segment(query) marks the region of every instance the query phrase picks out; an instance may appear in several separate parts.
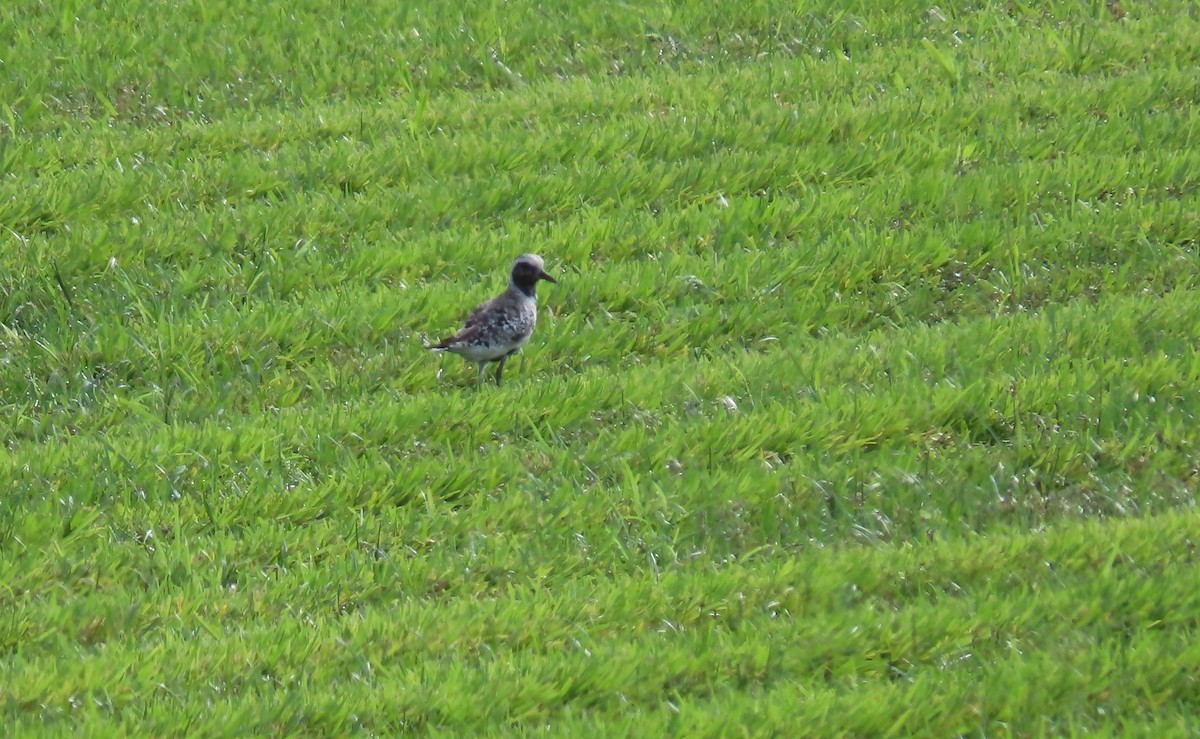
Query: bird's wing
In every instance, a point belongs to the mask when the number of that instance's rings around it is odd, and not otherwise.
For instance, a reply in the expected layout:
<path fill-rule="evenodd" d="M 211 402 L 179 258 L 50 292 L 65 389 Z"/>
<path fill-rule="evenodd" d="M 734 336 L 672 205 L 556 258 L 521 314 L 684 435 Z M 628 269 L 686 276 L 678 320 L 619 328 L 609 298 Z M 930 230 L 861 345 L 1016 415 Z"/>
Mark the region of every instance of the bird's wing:
<path fill-rule="evenodd" d="M 495 301 L 495 297 L 475 307 L 464 323 L 464 329 L 472 328 L 480 324 L 483 317 Z"/>
<path fill-rule="evenodd" d="M 430 347 L 432 349 L 446 349 L 456 344 L 467 341 L 477 334 L 480 328 L 477 324 L 464 328 L 452 336 L 445 339 Z"/>
<path fill-rule="evenodd" d="M 475 308 L 467 318 L 462 329 L 454 335 L 439 342 L 430 348 L 434 349 L 444 349 L 456 343 L 469 340 L 481 330 L 483 321 L 488 309 L 495 299 L 486 301 Z"/>

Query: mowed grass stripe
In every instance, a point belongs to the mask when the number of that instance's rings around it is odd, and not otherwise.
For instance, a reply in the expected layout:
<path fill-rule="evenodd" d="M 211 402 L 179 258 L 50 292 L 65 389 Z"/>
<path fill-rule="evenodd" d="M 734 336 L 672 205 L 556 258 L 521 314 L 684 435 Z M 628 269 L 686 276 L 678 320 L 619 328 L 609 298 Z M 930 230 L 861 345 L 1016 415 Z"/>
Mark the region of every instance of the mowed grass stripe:
<path fill-rule="evenodd" d="M 826 464 L 853 459 L 852 469 L 883 470 L 888 479 L 927 478 L 913 489 L 933 529 L 959 530 L 954 516 L 972 510 L 971 524 L 987 528 L 989 514 L 1006 521 L 1004 497 L 1038 491 L 1038 506 L 1009 503 L 1039 521 L 1070 513 L 1071 508 L 1052 500 L 1056 493 L 1111 513 L 1157 504 L 1155 498 L 1120 491 L 1129 477 L 1163 481 L 1191 474 L 1195 451 L 1189 430 L 1194 403 L 1187 389 L 1200 371 L 1190 340 L 1197 328 L 1177 316 L 1197 315 L 1190 290 L 1156 298 L 1130 298 L 1106 321 L 1086 302 L 1047 316 L 1024 314 L 997 317 L 987 326 L 964 324 L 953 334 L 927 327 L 866 337 L 817 340 L 739 358 L 702 359 L 682 378 L 673 363 L 627 371 L 620 382 L 599 392 L 585 376 L 546 380 L 541 386 L 482 391 L 542 411 L 513 414 L 478 406 L 477 395 L 443 395 L 439 404 L 416 404 L 390 390 L 336 410 L 287 409 L 167 428 L 147 437 L 142 429 L 164 428 L 152 415 L 103 440 L 79 435 L 60 444 L 7 453 L 8 471 L 31 505 L 49 482 L 83 506 L 128 499 L 134 530 L 150 518 L 173 521 L 182 505 L 202 528 L 238 520 L 308 519 L 337 512 L 340 506 L 408 505 L 411 515 L 423 516 L 421 500 L 474 507 L 505 491 L 532 487 L 554 496 L 592 489 L 617 508 L 641 476 L 682 510 L 707 510 L 704 498 L 725 487 L 724 501 L 748 497 L 747 505 L 820 532 L 831 497 L 851 509 L 910 512 L 906 529 L 922 530 L 910 497 L 875 481 L 827 480 Z M 28 544 L 57 532 L 39 522 L 61 503 L 44 497 L 16 529 Z M 936 489 L 954 479 L 970 482 L 963 491 L 986 498 L 958 504 Z M 591 402 L 550 407 L 545 398 L 587 393 Z M 736 415 L 722 409 L 726 395 L 741 404 Z M 774 497 L 788 488 L 809 502 Z M 707 542 L 702 525 L 688 536 Z M 89 522 L 98 533 L 107 525 L 103 518 Z"/>
<path fill-rule="evenodd" d="M 1079 80 L 1066 95 L 1053 84 L 1031 92 L 1021 81 L 994 79 L 974 92 L 958 94 L 940 84 L 933 70 L 902 86 L 892 74 L 847 75 L 832 65 L 801 65 L 785 60 L 764 65 L 776 72 L 711 73 L 691 80 L 623 78 L 608 83 L 592 109 L 562 110 L 541 89 L 491 98 L 451 97 L 442 119 L 429 117 L 428 107 L 402 98 L 372 109 L 368 119 L 360 107 L 342 104 L 305 116 L 300 127 L 279 127 L 278 118 L 211 126 L 185 125 L 182 139 L 135 131 L 119 137 L 100 131 L 100 141 L 111 137 L 114 151 L 82 135 L 15 149 L 32 157 L 22 164 L 38 174 L 32 200 L 4 198 L 16 223 L 51 231 L 90 212 L 108 220 L 115 213 L 147 217 L 147 203 L 173 215 L 179 207 L 217 208 L 290 198 L 304 192 L 405 188 L 404 210 L 420 214 L 420 204 L 435 200 L 426 190 L 459 178 L 470 184 L 479 174 L 567 167 L 571 161 L 683 160 L 710 157 L 730 148 L 770 145 L 804 148 L 805 157 L 787 156 L 785 163 L 813 176 L 863 178 L 902 156 L 906 167 L 1025 155 L 1037 159 L 1079 151 L 1123 151 L 1144 146 L 1194 116 L 1185 103 L 1196 91 L 1194 78 L 1180 72 L 1129 71 L 1118 77 Z M 275 139 L 227 148 L 230 130 L 244 136 L 247 126 Z M 814 97 L 811 92 L 837 83 L 844 76 L 852 91 L 843 100 Z M 1015 115 L 1030 126 L 1021 140 L 996 123 Z M 611 182 L 616 172 L 571 181 L 573 185 Z M 445 208 L 428 220 L 434 223 L 472 208 Z M 20 203 L 38 203 L 44 212 L 12 212 Z M 202 147 L 188 143 L 191 136 L 206 136 L 212 143 Z M 870 158 L 862 158 L 864 142 L 873 144 Z M 875 141 L 871 131 L 894 132 Z M 624 182 L 644 186 L 632 173 Z M 674 136 L 680 126 L 689 136 Z M 896 132 L 918 129 L 900 138 Z"/>
<path fill-rule="evenodd" d="M 660 362 L 644 370 L 631 370 L 635 378 L 626 385 L 623 380 L 596 397 L 646 403 L 664 373 L 676 372 L 673 365 L 681 361 L 696 364 L 698 377 L 715 370 L 731 395 L 754 394 L 757 388 L 771 390 L 776 386 L 808 388 L 819 397 L 859 380 L 868 391 L 882 380 L 893 386 L 907 375 L 910 382 L 936 382 L 948 374 L 954 389 L 957 374 L 966 371 L 981 379 L 994 376 L 997 385 L 1006 386 L 1017 380 L 1026 362 L 1048 360 L 1071 366 L 1091 364 L 1120 373 L 1136 373 L 1140 363 L 1166 363 L 1178 370 L 1191 354 L 1188 339 L 1191 323 L 1178 323 L 1193 300 L 1191 291 L 1179 290 L 1164 296 L 1109 298 L 1098 308 L 1083 300 L 1068 310 L 1051 309 L 1047 315 L 1023 314 L 967 323 L 956 331 L 963 337 L 952 356 L 940 342 L 941 330 L 918 325 L 893 337 L 894 330 L 877 329 L 876 339 L 865 343 L 855 335 L 815 337 L 792 333 L 761 345 L 764 350 L 783 342 L 784 355 L 751 353 L 736 364 L 715 355 L 707 361 L 688 350 L 664 351 Z M 473 396 L 443 396 L 429 400 L 438 404 L 435 416 L 455 417 L 476 404 Z M 432 383 L 436 361 L 414 346 L 411 373 L 425 376 L 424 383 Z M 549 409 L 538 418 L 555 425 L 568 424 L 588 407 Z M 1016 361 L 1013 375 L 994 375 L 991 366 L 974 364 L 985 357 L 1002 359 L 1007 355 Z M 530 355 L 530 373 L 552 367 L 552 357 Z M 355 406 L 370 408 L 374 399 L 341 407 L 351 411 L 347 426 L 361 423 L 352 411 Z M 306 388 L 299 379 L 292 378 L 293 393 L 321 393 L 322 387 Z M 404 410 L 413 423 L 428 412 L 421 407 Z M 906 342 L 925 339 L 924 358 L 911 353 L 918 347 Z M 331 387 L 353 378 L 331 375 L 327 382 Z M 205 409 L 193 420 L 203 423 L 216 409 Z M 1098 309 L 1110 322 L 1097 324 L 1092 319 Z M 1128 333 L 1108 335 L 1114 321 Z M 679 402 L 660 398 L 652 407 Z M 439 424 L 425 424 L 433 430 L 449 431 Z M 590 406 L 594 411 L 604 411 L 604 402 Z M 1088 377 L 1092 388 L 1103 376 Z M 381 375 L 377 391 L 388 387 Z M 824 376 L 820 367 L 837 367 Z M 525 391 L 543 395 L 546 391 L 530 388 Z M 891 396 L 877 393 L 885 402 Z M 908 395 L 899 389 L 898 399 Z M 351 368 L 356 375 L 362 368 Z"/>
<path fill-rule="evenodd" d="M 1108 27 L 1095 23 L 1097 10 L 1083 4 L 1014 9 L 995 4 L 932 13 L 917 3 L 870 9 L 857 2 L 832 4 L 754 3 L 731 9 L 689 9 L 686 13 L 651 3 L 634 3 L 577 13 L 571 5 L 477 3 L 451 12 L 426 6 L 400 7 L 373 2 L 331 13 L 323 6 L 265 8 L 249 15 L 218 6 L 193 7 L 180 2 L 163 24 L 149 28 L 137 20 L 162 11 L 160 2 L 134 2 L 114 14 L 99 15 L 85 7 L 66 14 L 18 7 L 7 11 L 6 39 L 15 63 L 7 84 L 7 124 L 19 131 L 59 132 L 67 122 L 114 119 L 144 126 L 161 126 L 188 120 L 211 121 L 246 111 L 302 106 L 316 99 L 370 98 L 395 93 L 435 94 L 454 89 L 520 88 L 543 79 L 647 74 L 663 68 L 685 71 L 710 65 L 742 65 L 775 56 L 801 57 L 834 62 L 913 45 L 942 70 L 945 83 L 962 82 L 977 71 L 972 56 L 1019 41 L 1040 57 L 1033 69 L 1062 71 L 1073 76 L 1109 72 L 1140 65 L 1147 35 L 1171 57 L 1179 45 L 1183 60 L 1195 51 L 1185 40 L 1198 22 L 1189 5 L 1141 15 L 1139 23 Z M 1012 77 L 1029 71 L 1018 56 L 999 69 Z M 97 22 L 112 24 L 112 31 L 102 36 L 84 31 Z"/>
<path fill-rule="evenodd" d="M 719 260 L 702 238 L 692 254 L 668 251 L 671 243 L 701 223 L 709 208 L 691 212 L 678 233 L 666 233 L 650 215 L 634 220 L 658 237 L 653 262 L 605 268 L 600 262 L 576 266 L 562 284 L 542 292 L 547 311 L 561 321 L 559 351 L 569 366 L 595 362 L 602 353 L 572 349 L 571 344 L 600 347 L 607 340 L 619 346 L 618 361 L 655 355 L 664 329 L 686 324 L 690 332 L 673 335 L 683 348 L 744 346 L 772 336 L 910 323 L 1044 305 L 1084 295 L 1101 301 L 1106 294 L 1140 290 L 1151 284 L 1167 290 L 1194 284 L 1195 258 L 1190 239 L 1192 216 L 1183 201 L 1133 206 L 1136 199 L 1120 204 L 1091 203 L 1088 232 L 1065 220 L 1009 227 L 989 222 L 965 223 L 957 229 L 935 228 L 926 215 L 911 227 L 875 222 L 837 238 L 809 245 L 798 232 L 794 242 L 723 252 Z M 39 313 L 37 303 L 19 303 L 9 343 L 24 352 L 24 361 L 5 366 L 12 379 L 24 378 L 29 399 L 43 397 L 51 380 L 92 383 L 87 377 L 61 377 L 82 359 L 94 371 L 137 385 L 161 382 L 165 366 L 195 392 L 211 374 L 231 381 L 247 371 L 246 361 L 293 382 L 297 365 L 317 374 L 341 371 L 325 364 L 324 352 L 375 353 L 380 347 L 395 346 L 413 366 L 420 362 L 419 338 L 441 331 L 466 309 L 454 284 L 400 283 L 397 293 L 379 285 L 366 295 L 347 294 L 343 285 L 308 294 L 290 289 L 321 268 L 303 247 L 292 253 L 248 255 L 240 267 L 228 261 L 225 295 L 242 294 L 238 302 L 218 301 L 211 289 L 222 264 L 199 263 L 188 278 L 161 285 L 174 299 L 168 312 L 154 287 L 137 284 L 135 274 L 118 265 L 106 270 L 92 295 L 74 291 L 86 323 L 79 326 L 49 276 L 34 286 L 50 304 Z M 783 207 L 747 199 L 731 204 L 732 216 L 717 226 L 742 234 Z M 121 303 L 121 322 L 102 322 L 104 307 Z M 480 299 L 504 277 L 492 274 L 489 286 L 475 288 Z M 1134 260 L 1123 249 L 1131 241 L 1139 245 Z M 720 265 L 709 282 L 697 277 Z M 337 385 L 357 394 L 359 383 Z M 285 402 L 259 396 L 267 406 Z M 287 360 L 270 370 L 271 358 Z M 41 328 L 40 340 L 28 334 Z"/>
<path fill-rule="evenodd" d="M 394 599 L 404 580 L 372 581 L 379 563 L 317 594 L 330 600 L 278 613 L 271 629 L 304 641 L 314 628 L 332 627 L 337 638 L 318 639 L 299 653 L 273 648 L 253 635 L 232 654 L 219 624 L 237 612 L 269 618 L 274 590 L 297 573 L 262 573 L 215 610 L 195 610 L 198 600 L 185 591 L 140 613 L 114 602 L 110 620 L 37 625 L 47 633 L 103 641 L 111 623 L 136 630 L 135 622 L 175 621 L 150 653 L 162 656 L 182 651 L 188 658 L 140 660 L 131 651 L 104 659 L 62 660 L 50 674 L 22 670 L 9 689 L 11 701 L 56 705 L 82 681 L 121 685 L 105 697 L 117 711 L 138 696 L 138 686 L 165 691 L 181 709 L 195 711 L 214 698 L 234 713 L 266 692 L 312 694 L 318 706 L 332 695 L 361 707 L 383 727 L 402 720 L 461 728 L 554 718 L 553 704 L 577 705 L 592 716 L 657 705 L 662 689 L 698 720 L 712 721 L 739 684 L 759 685 L 765 708 L 799 690 L 806 698 L 808 724 L 876 732 L 901 716 L 902 725 L 963 731 L 961 722 L 999 720 L 1023 723 L 1062 716 L 1102 722 L 1106 711 L 1183 709 L 1191 703 L 1175 680 L 1194 656 L 1189 640 L 1195 629 L 1195 515 L 1188 511 L 1151 519 L 1063 524 L 1043 533 L 856 551 L 813 551 L 800 560 L 753 559 L 714 572 L 703 565 L 667 572 L 659 580 L 584 578 L 560 593 L 547 593 L 535 578 L 479 602 L 472 589 L 433 589 L 426 600 L 403 599 L 386 616 L 367 607 L 373 599 Z M 1098 702 L 1075 707 L 1060 701 L 1089 686 Z M 857 699 L 878 708 L 865 712 L 825 710 Z M 738 636 L 748 629 L 775 636 L 755 648 Z M 200 695 L 176 690 L 199 679 L 210 685 Z M 316 681 L 301 665 L 323 664 L 327 673 Z M 930 703 L 939 711 L 906 713 L 903 707 Z M 439 664 L 422 659 L 449 652 L 457 659 Z M 973 681 L 947 681 L 956 672 L 977 675 Z M 170 664 L 190 665 L 194 673 L 171 673 Z M 1083 675 L 1107 674 L 1104 683 L 1085 682 Z M 1009 683 L 1028 683 L 1023 691 L 998 690 Z M 320 725 L 332 718 L 318 711 L 310 717 Z M 400 698 L 383 703 L 378 696 L 391 690 Z M 391 627 L 396 620 L 407 624 L 403 635 Z"/>

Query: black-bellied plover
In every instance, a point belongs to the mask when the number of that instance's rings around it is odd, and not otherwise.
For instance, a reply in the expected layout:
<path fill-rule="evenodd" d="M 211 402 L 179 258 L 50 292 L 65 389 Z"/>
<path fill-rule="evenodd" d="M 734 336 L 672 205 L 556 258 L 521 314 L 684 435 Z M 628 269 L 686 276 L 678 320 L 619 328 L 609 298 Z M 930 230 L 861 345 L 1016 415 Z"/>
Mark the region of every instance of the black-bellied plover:
<path fill-rule="evenodd" d="M 539 280 L 558 282 L 545 272 L 543 259 L 535 254 L 523 254 L 513 262 L 509 285 L 506 291 L 475 308 L 466 320 L 463 328 L 456 334 L 432 346 L 434 351 L 449 351 L 478 364 L 479 372 L 478 380 L 482 383 L 486 364 L 490 362 L 498 362 L 495 378 L 499 386 L 506 359 L 521 349 L 528 341 L 535 326 L 537 317 L 536 286 Z"/>

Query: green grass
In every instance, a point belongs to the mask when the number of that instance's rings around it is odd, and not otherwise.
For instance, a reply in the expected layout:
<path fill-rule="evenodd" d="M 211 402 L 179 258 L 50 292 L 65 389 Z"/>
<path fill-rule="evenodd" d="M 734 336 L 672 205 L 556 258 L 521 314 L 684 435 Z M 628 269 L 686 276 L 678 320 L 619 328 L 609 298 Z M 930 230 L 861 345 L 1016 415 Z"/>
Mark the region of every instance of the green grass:
<path fill-rule="evenodd" d="M 739 4 L 510 2 L 227 3 L 137 0 L 125 3 L 13 3 L 0 10 L 0 719 L 13 734 L 144 735 L 478 733 L 589 735 L 1179 735 L 1200 732 L 1200 516 L 1200 345 L 1200 6 L 1193 2 L 1127 2 L 1119 20 L 1101 3 L 752 2 Z M 424 350 L 501 285 L 513 256 L 536 250 L 561 282 L 541 289 L 542 323 L 501 387 L 474 388 L 474 366 Z"/>

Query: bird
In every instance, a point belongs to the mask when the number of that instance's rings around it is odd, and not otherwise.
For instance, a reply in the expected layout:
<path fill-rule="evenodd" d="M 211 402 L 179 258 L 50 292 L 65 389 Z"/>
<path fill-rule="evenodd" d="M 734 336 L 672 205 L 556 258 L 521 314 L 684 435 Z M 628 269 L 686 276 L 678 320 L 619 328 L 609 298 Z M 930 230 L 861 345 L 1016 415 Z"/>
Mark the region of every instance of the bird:
<path fill-rule="evenodd" d="M 448 351 L 478 364 L 478 383 L 483 384 L 486 365 L 490 362 L 498 363 L 495 375 L 496 384 L 500 385 L 504 365 L 508 357 L 519 351 L 528 341 L 536 324 L 537 314 L 536 286 L 539 281 L 558 282 L 555 278 L 545 272 L 543 259 L 539 255 L 526 253 L 516 258 L 512 265 L 508 288 L 501 294 L 477 306 L 466 319 L 460 331 L 429 348 L 436 352 Z"/>

